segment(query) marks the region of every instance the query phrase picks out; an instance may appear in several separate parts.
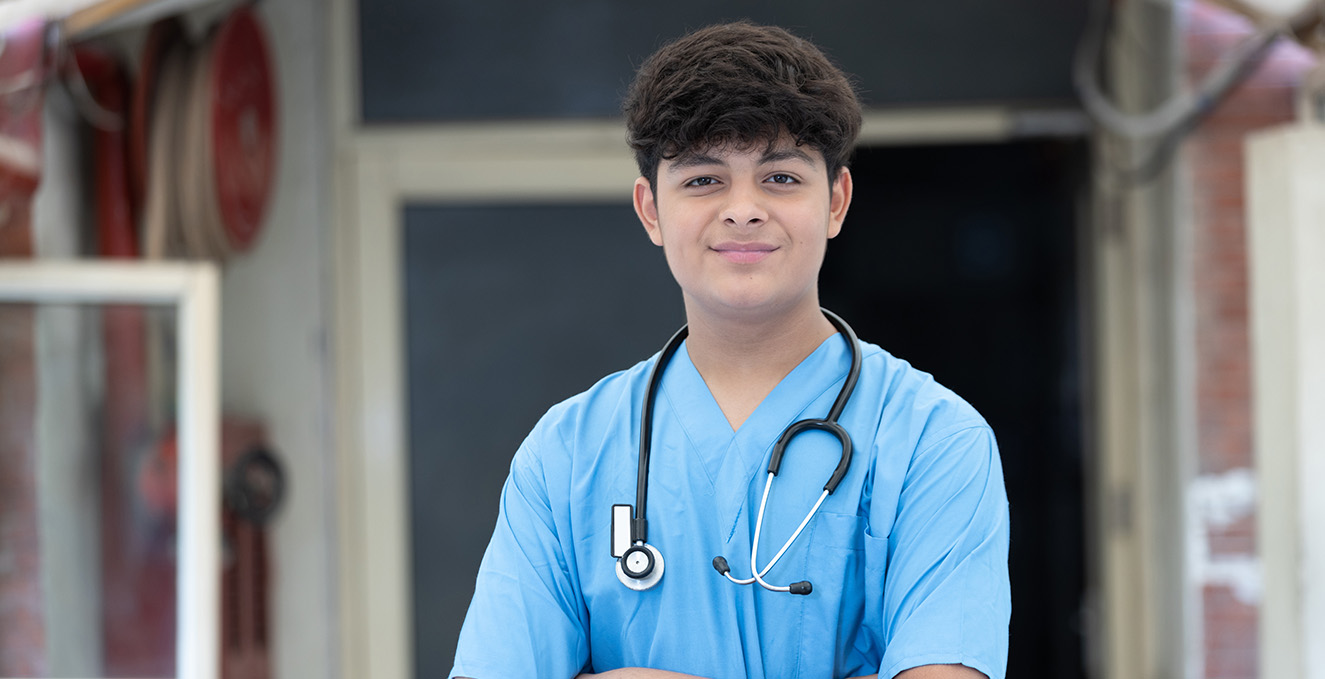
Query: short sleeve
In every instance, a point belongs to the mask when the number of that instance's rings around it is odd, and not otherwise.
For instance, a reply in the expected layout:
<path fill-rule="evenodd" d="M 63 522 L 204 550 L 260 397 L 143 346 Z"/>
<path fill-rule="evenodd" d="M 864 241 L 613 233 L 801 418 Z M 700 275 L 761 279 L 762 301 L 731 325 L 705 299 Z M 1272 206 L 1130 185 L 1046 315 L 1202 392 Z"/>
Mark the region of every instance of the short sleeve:
<path fill-rule="evenodd" d="M 985 673 L 991 679 L 1001 679 L 1005 676 L 1011 600 L 1008 573 L 1009 517 L 1001 464 L 993 435 L 986 425 L 959 429 L 923 446 L 913 457 L 900 494 L 896 517 L 887 540 L 888 555 L 882 617 L 886 644 L 879 677 L 888 679 L 903 671 L 920 665 L 961 663 Z"/>
<path fill-rule="evenodd" d="M 557 526 L 548 498 L 546 478 L 531 435 L 514 457 L 510 474 L 502 490 L 497 525 L 481 562 L 474 595 L 461 630 L 454 667 L 449 676 L 479 679 L 514 676 L 568 679 L 583 670 L 588 660 L 587 616 L 557 534 Z"/>

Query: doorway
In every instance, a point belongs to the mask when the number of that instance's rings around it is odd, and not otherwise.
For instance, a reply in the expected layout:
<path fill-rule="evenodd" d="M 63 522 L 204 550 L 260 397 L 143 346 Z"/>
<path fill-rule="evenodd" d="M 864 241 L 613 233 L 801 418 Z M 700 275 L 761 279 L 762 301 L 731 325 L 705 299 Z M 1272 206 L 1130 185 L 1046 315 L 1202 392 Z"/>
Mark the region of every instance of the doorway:
<path fill-rule="evenodd" d="M 1007 677 L 1084 677 L 1081 609 L 1085 588 L 1085 492 L 1083 481 L 1081 302 L 1077 240 L 1078 206 L 1086 188 L 1086 147 L 1080 142 L 1035 140 L 993 144 L 859 148 L 851 165 L 856 191 L 844 230 L 829 246 L 821 279 L 822 304 L 851 320 L 859 335 L 932 375 L 978 409 L 996 433 L 1003 464 L 1011 514 L 1010 570 L 1013 600 Z"/>

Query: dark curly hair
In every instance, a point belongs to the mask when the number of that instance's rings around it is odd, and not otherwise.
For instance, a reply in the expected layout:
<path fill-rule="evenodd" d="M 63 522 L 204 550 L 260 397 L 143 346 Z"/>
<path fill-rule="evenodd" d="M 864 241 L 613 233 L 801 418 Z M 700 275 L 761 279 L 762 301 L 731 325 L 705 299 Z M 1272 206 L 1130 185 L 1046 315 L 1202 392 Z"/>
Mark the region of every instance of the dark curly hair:
<path fill-rule="evenodd" d="M 861 106 L 850 80 L 813 44 L 777 27 L 738 22 L 708 26 L 662 47 L 642 64 L 622 106 L 627 122 L 627 140 L 634 151 L 641 175 L 655 185 L 660 161 L 711 148 L 729 146 L 743 150 L 760 143 L 772 145 L 784 135 L 819 151 L 826 162 L 830 184 L 847 162 L 861 124 Z"/>

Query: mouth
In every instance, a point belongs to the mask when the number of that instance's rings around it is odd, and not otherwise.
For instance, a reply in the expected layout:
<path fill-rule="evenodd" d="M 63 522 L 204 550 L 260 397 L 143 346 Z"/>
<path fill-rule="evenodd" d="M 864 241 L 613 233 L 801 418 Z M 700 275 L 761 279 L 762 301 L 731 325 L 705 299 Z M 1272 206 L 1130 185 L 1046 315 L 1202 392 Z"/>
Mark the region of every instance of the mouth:
<path fill-rule="evenodd" d="M 709 248 L 731 263 L 742 264 L 755 263 L 761 261 L 777 250 L 777 246 L 765 243 L 753 242 L 740 242 L 730 241 L 717 244 Z"/>

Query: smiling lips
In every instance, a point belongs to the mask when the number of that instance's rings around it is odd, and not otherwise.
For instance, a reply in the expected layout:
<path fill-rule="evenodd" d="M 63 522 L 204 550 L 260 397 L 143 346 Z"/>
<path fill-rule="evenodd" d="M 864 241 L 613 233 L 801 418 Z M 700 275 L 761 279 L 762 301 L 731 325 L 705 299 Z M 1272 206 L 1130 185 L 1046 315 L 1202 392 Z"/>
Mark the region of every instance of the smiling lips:
<path fill-rule="evenodd" d="M 716 244 L 710 248 L 728 261 L 734 263 L 745 264 L 759 262 L 778 249 L 777 246 L 756 242 L 739 242 L 731 241 Z"/>

